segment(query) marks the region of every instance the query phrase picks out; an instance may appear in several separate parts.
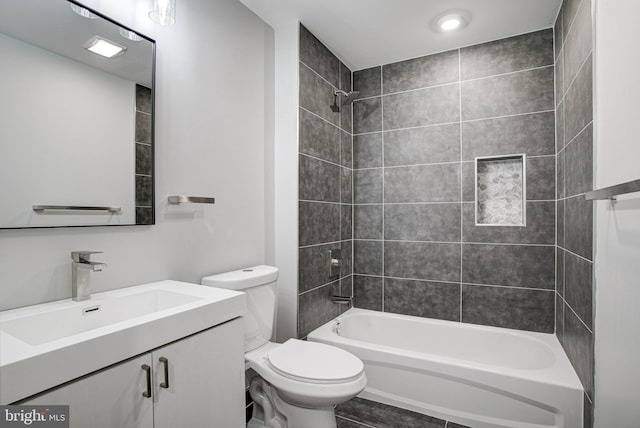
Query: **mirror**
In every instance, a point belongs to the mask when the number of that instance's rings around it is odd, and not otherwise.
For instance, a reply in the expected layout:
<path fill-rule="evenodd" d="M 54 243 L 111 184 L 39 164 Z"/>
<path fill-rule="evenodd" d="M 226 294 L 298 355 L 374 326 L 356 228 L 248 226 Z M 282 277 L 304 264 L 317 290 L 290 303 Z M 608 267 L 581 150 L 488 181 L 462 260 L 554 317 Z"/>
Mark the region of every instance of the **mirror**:
<path fill-rule="evenodd" d="M 154 179 L 153 175 L 155 42 L 77 3 L 64 0 L 3 0 L 0 4 L 0 53 L 3 59 L 0 88 L 0 228 L 15 228 L 154 224 Z M 112 44 L 106 48 L 120 51 L 109 58 L 94 52 L 105 44 L 104 39 Z"/>

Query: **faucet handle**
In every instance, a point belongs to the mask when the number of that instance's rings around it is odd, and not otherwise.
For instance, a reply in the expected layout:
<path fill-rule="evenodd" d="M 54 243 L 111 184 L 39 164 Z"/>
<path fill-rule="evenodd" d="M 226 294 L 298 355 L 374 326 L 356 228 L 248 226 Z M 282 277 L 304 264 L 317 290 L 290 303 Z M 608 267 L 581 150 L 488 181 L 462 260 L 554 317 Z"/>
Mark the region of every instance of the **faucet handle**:
<path fill-rule="evenodd" d="M 103 252 L 99 251 L 74 251 L 72 252 L 71 253 L 71 257 L 74 262 L 81 263 L 85 263 L 89 262 L 92 254 L 100 254 Z"/>

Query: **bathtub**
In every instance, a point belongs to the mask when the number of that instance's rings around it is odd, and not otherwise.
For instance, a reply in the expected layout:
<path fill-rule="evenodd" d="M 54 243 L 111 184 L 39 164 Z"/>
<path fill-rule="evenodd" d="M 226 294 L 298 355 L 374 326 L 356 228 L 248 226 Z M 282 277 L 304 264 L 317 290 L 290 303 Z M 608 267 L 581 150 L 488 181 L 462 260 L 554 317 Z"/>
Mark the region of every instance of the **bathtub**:
<path fill-rule="evenodd" d="M 582 428 L 583 388 L 555 335 L 428 319 L 352 308 L 336 319 L 316 329 L 308 335 L 308 340 L 334 345 L 355 354 L 364 362 L 368 383 L 360 397 L 410 410 L 477 428 Z"/>

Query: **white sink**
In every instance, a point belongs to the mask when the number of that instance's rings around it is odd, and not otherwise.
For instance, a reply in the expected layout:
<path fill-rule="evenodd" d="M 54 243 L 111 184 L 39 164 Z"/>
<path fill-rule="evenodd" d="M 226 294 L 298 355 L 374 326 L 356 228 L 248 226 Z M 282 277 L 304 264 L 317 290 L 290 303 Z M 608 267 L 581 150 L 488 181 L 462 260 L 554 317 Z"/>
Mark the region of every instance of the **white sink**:
<path fill-rule="evenodd" d="M 90 300 L 79 302 L 66 300 L 0 312 L 0 404 L 9 404 L 73 379 L 240 316 L 246 311 L 245 294 L 240 292 L 173 281 L 162 281 L 92 295 Z"/>

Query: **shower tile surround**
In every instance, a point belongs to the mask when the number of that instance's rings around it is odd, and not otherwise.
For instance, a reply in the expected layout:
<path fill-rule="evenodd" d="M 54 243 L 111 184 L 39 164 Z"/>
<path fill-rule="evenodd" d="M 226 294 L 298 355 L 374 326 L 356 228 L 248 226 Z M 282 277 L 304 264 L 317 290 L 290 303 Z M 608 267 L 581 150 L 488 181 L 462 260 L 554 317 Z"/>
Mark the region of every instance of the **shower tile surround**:
<path fill-rule="evenodd" d="M 501 40 L 354 72 L 354 89 L 360 91 L 360 97 L 353 105 L 354 288 L 355 306 L 418 316 L 551 333 L 555 325 L 555 248 L 556 244 L 554 58 L 553 29 L 549 29 Z M 475 214 L 475 158 L 526 154 L 526 226 L 477 226 Z"/>
<path fill-rule="evenodd" d="M 151 115 L 152 103 L 152 95 L 150 89 L 136 84 L 135 89 L 136 93 L 135 130 L 135 191 L 136 217 L 135 224 L 140 225 L 150 225 L 154 223 L 153 214 L 153 159 L 152 136 L 153 128 Z"/>

